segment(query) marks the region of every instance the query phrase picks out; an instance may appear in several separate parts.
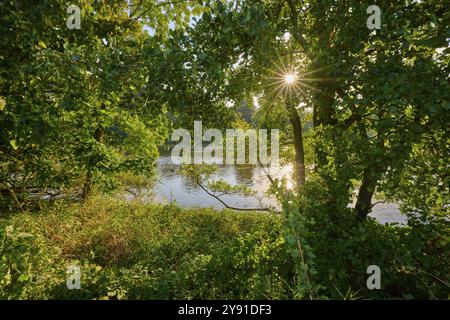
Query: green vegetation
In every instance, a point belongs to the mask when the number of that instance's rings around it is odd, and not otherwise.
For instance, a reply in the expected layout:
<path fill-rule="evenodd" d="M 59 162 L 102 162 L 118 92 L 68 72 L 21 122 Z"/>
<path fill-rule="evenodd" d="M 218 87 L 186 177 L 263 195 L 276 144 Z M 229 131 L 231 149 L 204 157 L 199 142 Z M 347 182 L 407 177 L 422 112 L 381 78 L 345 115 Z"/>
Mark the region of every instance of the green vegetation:
<path fill-rule="evenodd" d="M 0 220 L 0 298 L 182 298 L 353 299 L 357 298 L 404 299 L 448 299 L 450 290 L 450 80 L 449 16 L 447 0 L 422 1 L 404 0 L 376 1 L 383 11 L 380 31 L 367 29 L 367 4 L 360 1 L 304 0 L 163 1 L 151 0 L 74 1 L 81 11 L 81 29 L 67 29 L 67 0 L 9 0 L 0 2 Z M 282 213 L 198 210 L 120 200 L 130 192 L 146 191 L 153 178 L 159 148 L 167 146 L 172 130 L 183 127 L 191 131 L 194 120 L 202 120 L 204 128 L 280 128 L 282 162 L 294 164 L 292 185 L 270 178 L 270 191 L 282 205 Z M 408 220 L 407 226 L 379 225 L 369 217 L 376 198 L 399 203 Z M 232 186 L 221 180 L 207 184 L 204 180 L 212 171 L 199 166 L 183 170 L 213 195 L 228 193 L 252 193 L 246 187 Z M 80 265 L 83 277 L 81 290 L 67 290 L 65 279 L 68 264 Z M 381 290 L 369 290 L 366 285 L 368 265 L 381 267 Z M 242 107 L 250 109 L 243 120 L 238 110 Z"/>
<path fill-rule="evenodd" d="M 24 213 L 1 219 L 0 224 L 1 245 L 0 288 L 0 298 L 67 299 L 71 298 L 84 299 L 143 299 L 245 299 L 275 299 L 286 298 L 291 295 L 287 279 L 291 279 L 292 269 L 281 233 L 281 216 L 246 212 L 240 213 L 229 211 L 218 212 L 210 209 L 181 209 L 175 206 L 146 205 L 115 200 L 108 198 L 94 197 L 82 205 L 57 205 L 38 214 Z M 68 290 L 66 286 L 67 267 L 72 264 L 81 266 L 81 290 Z"/>
<path fill-rule="evenodd" d="M 309 223 L 303 231 L 302 244 L 306 255 L 314 264 L 293 264 L 291 253 L 295 256 L 298 252 L 285 244 L 296 240 L 293 236 L 284 232 L 283 216 L 266 213 L 219 211 L 208 209 L 182 209 L 174 205 L 143 204 L 96 196 L 81 204 L 57 203 L 37 214 L 32 212 L 15 214 L 0 220 L 0 248 L 1 256 L 0 277 L 0 299 L 275 299 L 287 299 L 308 297 L 324 299 L 391 298 L 447 298 L 448 288 L 443 282 L 447 276 L 448 258 L 445 254 L 449 239 L 445 240 L 440 236 L 441 230 L 419 225 L 409 227 L 381 226 L 374 221 L 346 231 L 347 238 L 336 236 L 333 247 L 324 236 L 323 226 L 312 225 L 313 219 L 299 218 Z M 368 290 L 365 285 L 366 278 L 365 265 L 378 264 L 383 270 L 383 291 Z M 81 266 L 81 290 L 67 290 L 67 268 L 71 265 Z M 297 281 L 295 268 L 300 268 L 312 275 L 308 283 Z M 298 212 L 291 212 L 289 220 L 297 225 Z M 315 220 L 325 219 L 326 214 L 318 212 Z M 326 231 L 337 230 L 330 222 Z M 307 246 L 307 242 L 314 243 L 314 247 Z"/>

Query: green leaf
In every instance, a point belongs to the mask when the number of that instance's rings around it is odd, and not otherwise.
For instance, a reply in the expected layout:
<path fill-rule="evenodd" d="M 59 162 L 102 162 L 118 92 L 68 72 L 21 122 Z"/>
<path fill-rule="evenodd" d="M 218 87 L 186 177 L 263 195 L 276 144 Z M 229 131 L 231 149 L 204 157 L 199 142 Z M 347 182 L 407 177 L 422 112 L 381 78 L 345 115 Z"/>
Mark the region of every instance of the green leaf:
<path fill-rule="evenodd" d="M 10 140 L 10 144 L 15 151 L 16 149 L 17 151 L 18 147 L 16 143 L 16 140 Z"/>
<path fill-rule="evenodd" d="M 47 47 L 46 45 L 43 41 L 39 41 L 38 44 L 38 46 L 44 49 L 48 48 Z"/>
<path fill-rule="evenodd" d="M 5 98 L 4 97 L 0 97 L 0 111 L 1 111 L 5 108 L 6 104 Z"/>

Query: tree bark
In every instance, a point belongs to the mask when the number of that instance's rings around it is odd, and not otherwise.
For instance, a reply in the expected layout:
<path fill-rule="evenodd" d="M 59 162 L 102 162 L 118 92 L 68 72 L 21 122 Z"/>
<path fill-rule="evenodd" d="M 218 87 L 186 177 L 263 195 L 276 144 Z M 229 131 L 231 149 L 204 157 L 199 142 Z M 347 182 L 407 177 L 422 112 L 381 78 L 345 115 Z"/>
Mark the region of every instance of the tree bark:
<path fill-rule="evenodd" d="M 295 169 L 297 184 L 298 186 L 303 185 L 306 179 L 305 162 L 305 156 L 303 140 L 302 131 L 302 126 L 300 117 L 291 99 L 288 98 L 286 101 L 286 105 L 292 127 L 294 139 L 295 155 Z"/>
<path fill-rule="evenodd" d="M 83 187 L 81 198 L 84 200 L 88 197 L 91 192 L 93 183 L 92 178 L 93 177 L 92 170 L 91 171 L 89 167 L 87 170 L 86 177 Z M 102 143 L 104 131 L 104 130 L 101 126 L 95 130 L 94 134 L 94 138 L 98 143 Z M 105 106 L 103 103 L 100 108 L 101 110 L 105 110 Z"/>
<path fill-rule="evenodd" d="M 371 168 L 366 168 L 363 173 L 362 183 L 359 190 L 356 204 L 355 209 L 357 213 L 360 220 L 365 220 L 371 211 L 372 207 L 372 198 L 374 194 L 377 183 L 378 178 L 377 177 L 377 173 Z"/>
<path fill-rule="evenodd" d="M 90 170 L 88 170 L 86 174 L 86 176 L 83 187 L 81 197 L 82 200 L 86 200 L 90 193 L 92 188 L 92 175 Z"/>

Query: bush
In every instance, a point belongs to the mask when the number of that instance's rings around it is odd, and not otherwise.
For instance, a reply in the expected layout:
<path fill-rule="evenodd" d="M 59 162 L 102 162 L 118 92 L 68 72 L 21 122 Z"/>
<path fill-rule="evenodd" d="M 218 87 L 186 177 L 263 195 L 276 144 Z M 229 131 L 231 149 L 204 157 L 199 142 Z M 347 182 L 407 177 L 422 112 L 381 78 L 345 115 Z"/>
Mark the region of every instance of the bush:
<path fill-rule="evenodd" d="M 411 218 L 407 226 L 391 225 L 382 225 L 370 218 L 363 222 L 356 220 L 354 211 L 345 206 L 340 206 L 328 191 L 325 184 L 319 179 L 312 179 L 304 185 L 301 195 L 286 200 L 285 207 L 287 241 L 295 264 L 297 277 L 296 297 L 306 298 L 312 295 L 316 298 L 346 299 L 351 298 L 378 299 L 449 299 L 450 280 L 448 272 L 450 268 L 450 221 L 444 218 L 426 221 L 427 223 Z M 369 276 L 366 272 L 369 265 L 378 265 L 381 270 L 381 290 L 369 290 L 366 285 L 366 281 Z"/>
<path fill-rule="evenodd" d="M 300 299 L 447 299 L 449 290 L 449 222 L 444 219 L 424 223 L 411 219 L 409 226 L 381 225 L 373 220 L 356 223 L 353 211 L 345 207 L 333 206 L 333 199 L 319 181 L 310 180 L 301 194 L 285 201 L 283 215 L 249 212 L 217 211 L 210 209 L 182 209 L 174 205 L 160 205 L 121 201 L 112 198 L 94 197 L 83 204 L 70 204 L 60 203 L 39 213 L 22 213 L 0 220 L 0 299 Z M 366 272 L 368 265 L 378 265 L 381 270 L 381 290 L 368 290 L 366 284 L 368 276 Z M 67 267 L 77 264 L 81 270 L 81 290 L 67 290 Z"/>
<path fill-rule="evenodd" d="M 16 274 L 22 276 L 21 281 L 15 280 L 2 287 L 3 298 L 100 299 L 271 299 L 291 297 L 290 284 L 285 280 L 291 278 L 292 270 L 281 232 L 281 220 L 279 216 L 261 213 L 238 213 L 230 211 L 217 211 L 210 209 L 181 209 L 174 205 L 160 205 L 121 201 L 110 198 L 94 197 L 84 204 L 69 205 L 62 203 L 39 214 L 21 213 L 1 221 L 1 226 L 9 225 L 33 235 L 32 238 L 17 239 L 6 255 L 2 254 L 2 259 L 11 259 L 13 253 L 22 260 Z M 66 284 L 68 265 L 79 265 L 81 269 L 81 290 L 68 290 Z M 38 283 L 29 279 L 46 279 Z"/>

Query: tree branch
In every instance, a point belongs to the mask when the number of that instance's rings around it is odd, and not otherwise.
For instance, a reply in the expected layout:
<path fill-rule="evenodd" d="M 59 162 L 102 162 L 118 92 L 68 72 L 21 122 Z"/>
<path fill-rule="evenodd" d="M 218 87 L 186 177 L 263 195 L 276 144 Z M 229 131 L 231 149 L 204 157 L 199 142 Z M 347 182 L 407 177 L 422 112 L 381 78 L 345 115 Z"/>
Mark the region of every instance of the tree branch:
<path fill-rule="evenodd" d="M 206 193 L 217 200 L 228 209 L 230 209 L 238 211 L 258 211 L 277 212 L 275 211 L 274 211 L 269 208 L 244 208 L 234 207 L 229 205 L 221 199 L 220 200 L 220 195 L 218 196 L 208 190 L 204 187 L 198 179 L 197 178 L 196 182 Z"/>
<path fill-rule="evenodd" d="M 298 28 L 298 14 L 296 10 L 296 8 L 292 0 L 286 0 L 290 9 L 291 13 L 291 20 L 293 32 L 294 37 L 303 49 L 305 53 L 310 60 L 313 60 L 312 55 L 307 45 L 307 43 L 303 36 L 300 32 Z"/>

